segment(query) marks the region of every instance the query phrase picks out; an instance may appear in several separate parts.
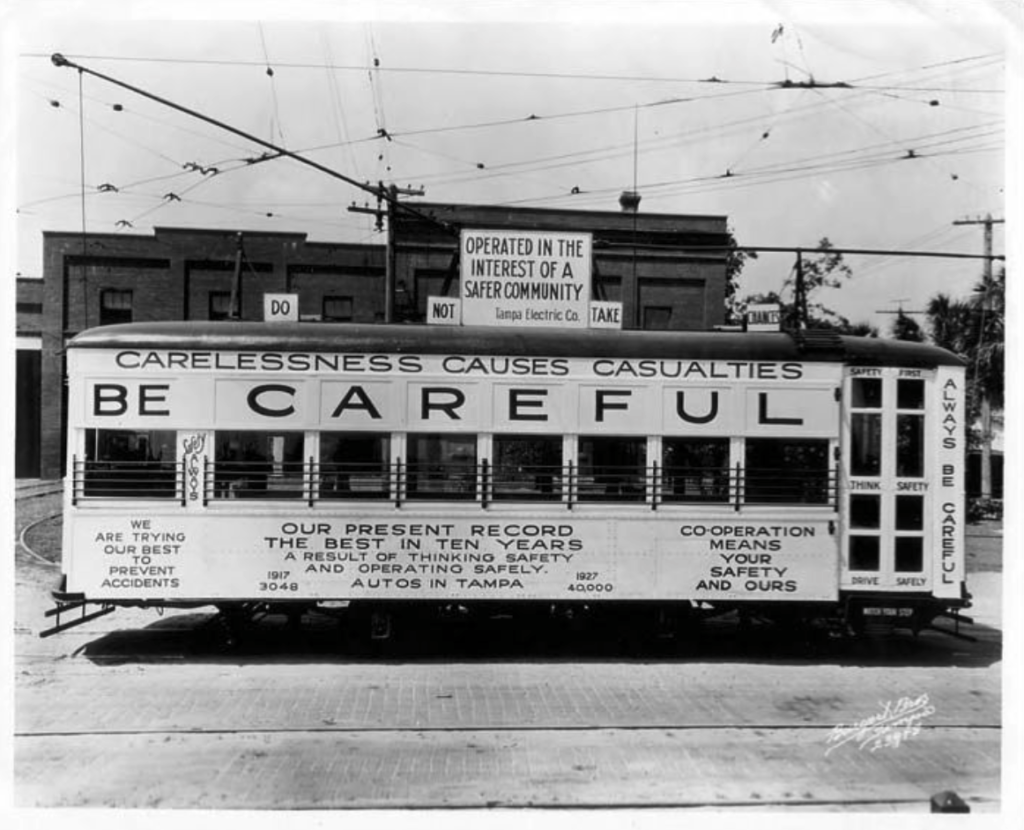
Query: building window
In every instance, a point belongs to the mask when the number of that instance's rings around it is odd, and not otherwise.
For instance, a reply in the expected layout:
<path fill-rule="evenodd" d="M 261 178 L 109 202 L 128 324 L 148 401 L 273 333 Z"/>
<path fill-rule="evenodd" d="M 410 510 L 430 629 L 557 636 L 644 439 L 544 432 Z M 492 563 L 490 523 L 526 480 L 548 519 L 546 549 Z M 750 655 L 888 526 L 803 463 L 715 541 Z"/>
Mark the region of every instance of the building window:
<path fill-rule="evenodd" d="M 643 310 L 643 328 L 646 330 L 667 330 L 671 329 L 672 317 L 672 308 L 669 306 L 645 306 Z"/>
<path fill-rule="evenodd" d="M 100 296 L 100 325 L 109 325 L 132 322 L 132 290 L 103 289 Z"/>
<path fill-rule="evenodd" d="M 593 299 L 600 301 L 617 302 L 622 302 L 622 281 L 621 277 L 615 276 L 595 275 L 593 291 Z"/>
<path fill-rule="evenodd" d="M 216 291 L 210 291 L 208 301 L 208 320 L 225 320 L 231 318 L 231 297 L 230 292 Z"/>
<path fill-rule="evenodd" d="M 353 318 L 353 298 L 350 296 L 325 296 L 323 299 L 322 310 L 322 320 L 329 322 L 351 322 Z"/>
<path fill-rule="evenodd" d="M 415 274 L 413 289 L 413 298 L 414 307 L 411 311 L 414 320 L 421 321 L 426 320 L 427 305 L 429 296 L 446 296 L 444 290 L 447 284 L 448 291 L 447 296 L 456 297 L 460 295 L 459 277 L 457 271 L 455 273 L 439 270 L 418 269 Z"/>

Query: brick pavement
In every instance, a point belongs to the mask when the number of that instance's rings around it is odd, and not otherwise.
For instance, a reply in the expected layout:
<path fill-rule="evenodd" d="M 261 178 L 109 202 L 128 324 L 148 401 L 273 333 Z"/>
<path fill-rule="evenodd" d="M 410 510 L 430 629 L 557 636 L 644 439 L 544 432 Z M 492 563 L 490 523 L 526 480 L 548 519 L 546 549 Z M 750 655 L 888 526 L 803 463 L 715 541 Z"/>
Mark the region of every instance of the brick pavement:
<path fill-rule="evenodd" d="M 548 728 L 744 725 L 772 727 L 845 724 L 870 716 L 884 701 L 927 694 L 936 711 L 927 721 L 933 725 L 999 726 L 1000 720 L 999 672 L 983 667 L 943 672 L 941 683 L 931 678 L 926 666 L 782 665 L 767 670 L 761 662 L 724 664 L 683 661 L 649 662 L 493 662 L 483 663 L 299 661 L 132 663 L 111 666 L 95 665 L 80 656 L 63 662 L 58 673 L 46 665 L 22 664 L 16 691 L 18 733 L 137 730 L 239 729 Z"/>
<path fill-rule="evenodd" d="M 973 811 L 993 811 L 998 804 L 999 736 L 985 731 L 929 730 L 894 748 L 874 753 L 848 745 L 826 756 L 822 733 L 814 730 L 667 730 L 654 731 L 423 732 L 256 734 L 88 737 L 69 746 L 67 739 L 37 738 L 20 742 L 17 750 L 18 806 L 65 806 L 241 808 L 347 808 L 586 806 L 749 806 L 814 804 L 821 809 L 886 802 L 893 807 L 925 812 L 931 794 L 952 786 L 972 802 Z M 771 775 L 765 774 L 765 758 L 771 759 Z"/>

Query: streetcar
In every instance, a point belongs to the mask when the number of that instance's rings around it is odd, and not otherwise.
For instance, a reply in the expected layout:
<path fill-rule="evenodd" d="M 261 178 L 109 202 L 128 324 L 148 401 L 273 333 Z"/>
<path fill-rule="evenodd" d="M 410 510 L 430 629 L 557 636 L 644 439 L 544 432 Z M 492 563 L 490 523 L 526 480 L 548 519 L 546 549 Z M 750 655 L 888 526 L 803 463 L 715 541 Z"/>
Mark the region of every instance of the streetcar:
<path fill-rule="evenodd" d="M 67 470 L 64 503 L 62 578 L 49 634 L 128 605 L 155 609 L 214 606 L 233 620 L 269 612 L 296 616 L 315 611 L 369 621 L 371 636 L 385 637 L 402 609 L 458 609 L 462 613 L 592 610 L 612 618 L 639 608 L 673 619 L 722 614 L 859 631 L 875 628 L 920 630 L 971 605 L 965 582 L 965 368 L 959 357 L 929 345 L 815 332 L 673 332 L 300 323 L 164 322 L 108 326 L 85 331 L 68 342 Z"/>

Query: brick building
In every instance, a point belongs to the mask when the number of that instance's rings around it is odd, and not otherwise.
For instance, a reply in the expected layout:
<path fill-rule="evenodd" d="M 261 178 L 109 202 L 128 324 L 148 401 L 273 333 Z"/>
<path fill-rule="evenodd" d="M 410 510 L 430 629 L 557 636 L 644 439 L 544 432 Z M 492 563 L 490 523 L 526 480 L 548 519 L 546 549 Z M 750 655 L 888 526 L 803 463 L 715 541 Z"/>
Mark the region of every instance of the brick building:
<path fill-rule="evenodd" d="M 383 318 L 385 251 L 384 246 L 308 242 L 304 233 L 240 233 L 217 230 L 156 228 L 153 235 L 86 234 L 75 233 L 45 232 L 42 313 L 41 403 L 39 412 L 40 476 L 54 478 L 62 475 L 65 419 L 64 362 L 62 351 L 65 342 L 79 332 L 95 326 L 134 321 L 228 319 L 234 287 L 241 319 L 263 319 L 263 293 L 297 293 L 300 297 L 300 314 L 309 319 L 368 322 Z"/>
<path fill-rule="evenodd" d="M 63 474 L 65 407 L 63 346 L 76 333 L 95 326 L 132 321 L 229 319 L 235 307 L 241 320 L 262 320 L 264 293 L 297 293 L 300 319 L 338 322 L 423 321 L 428 295 L 458 296 L 458 230 L 464 228 L 588 232 L 593 235 L 593 298 L 622 302 L 626 328 L 710 329 L 724 320 L 726 220 L 722 217 L 521 208 L 413 202 L 411 211 L 392 209 L 388 245 L 309 242 L 303 233 L 270 233 L 157 227 L 152 235 L 45 232 L 43 280 L 18 280 L 18 475 L 57 478 Z"/>
<path fill-rule="evenodd" d="M 626 328 L 707 330 L 725 322 L 725 246 L 729 240 L 725 217 L 642 213 L 631 210 L 607 212 L 426 203 L 417 201 L 410 205 L 418 212 L 393 211 L 396 288 L 395 304 L 399 317 L 422 321 L 428 295 L 441 295 L 447 283 L 449 295 L 458 295 L 458 228 L 511 229 L 537 231 L 586 232 L 593 234 L 592 298 L 621 302 Z"/>

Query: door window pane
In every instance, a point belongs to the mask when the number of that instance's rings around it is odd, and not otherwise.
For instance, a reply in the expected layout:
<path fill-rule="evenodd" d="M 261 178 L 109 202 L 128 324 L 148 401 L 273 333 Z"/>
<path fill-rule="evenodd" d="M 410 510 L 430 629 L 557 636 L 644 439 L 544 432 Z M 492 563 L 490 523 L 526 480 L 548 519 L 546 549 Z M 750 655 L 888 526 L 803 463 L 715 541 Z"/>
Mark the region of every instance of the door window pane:
<path fill-rule="evenodd" d="M 923 516 L 924 498 L 920 496 L 896 496 L 896 517 L 895 526 L 897 530 L 911 531 L 916 530 L 923 530 Z"/>
<path fill-rule="evenodd" d="M 923 570 L 923 539 L 917 535 L 910 537 L 897 537 L 895 541 L 895 572 L 919 572 Z"/>
<path fill-rule="evenodd" d="M 900 379 L 897 383 L 897 405 L 898 409 L 924 410 L 924 398 L 925 390 L 924 381 L 920 379 Z"/>
<path fill-rule="evenodd" d="M 898 414 L 897 419 L 897 454 L 896 475 L 902 477 L 921 477 L 924 473 L 924 415 Z"/>
<path fill-rule="evenodd" d="M 850 523 L 852 528 L 869 529 L 878 529 L 880 525 L 880 497 L 876 495 L 868 495 L 858 494 L 850 496 Z"/>
<path fill-rule="evenodd" d="M 851 407 L 857 409 L 877 409 L 882 407 L 882 378 L 855 378 L 851 380 L 852 400 Z"/>
<path fill-rule="evenodd" d="M 858 413 L 852 413 L 851 418 L 851 474 L 857 476 L 879 476 L 881 472 L 881 428 L 882 422 L 880 414 Z"/>
<path fill-rule="evenodd" d="M 880 560 L 880 538 L 876 536 L 851 536 L 849 541 L 850 563 L 848 568 L 852 571 L 878 571 Z"/>

